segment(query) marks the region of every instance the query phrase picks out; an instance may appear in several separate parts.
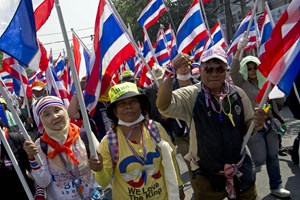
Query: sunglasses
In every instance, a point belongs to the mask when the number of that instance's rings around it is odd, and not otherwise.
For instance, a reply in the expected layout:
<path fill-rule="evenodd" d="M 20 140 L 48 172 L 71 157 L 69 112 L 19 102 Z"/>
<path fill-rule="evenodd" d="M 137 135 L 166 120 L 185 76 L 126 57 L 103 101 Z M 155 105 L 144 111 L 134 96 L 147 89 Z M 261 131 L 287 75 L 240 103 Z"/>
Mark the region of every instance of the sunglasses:
<path fill-rule="evenodd" d="M 204 71 L 208 74 L 214 73 L 212 72 L 215 71 L 217 73 L 224 73 L 226 69 L 227 68 L 221 65 L 217 67 L 213 67 L 209 66 L 204 67 Z"/>
<path fill-rule="evenodd" d="M 248 67 L 248 71 L 257 70 L 257 67 L 255 66 L 253 67 Z"/>

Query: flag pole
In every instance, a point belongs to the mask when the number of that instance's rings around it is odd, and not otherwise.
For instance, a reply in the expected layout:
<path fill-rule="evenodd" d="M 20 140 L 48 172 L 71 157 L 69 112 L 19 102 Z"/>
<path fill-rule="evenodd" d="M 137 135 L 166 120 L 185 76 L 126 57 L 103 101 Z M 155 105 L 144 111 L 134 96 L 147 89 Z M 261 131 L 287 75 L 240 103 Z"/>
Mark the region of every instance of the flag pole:
<path fill-rule="evenodd" d="M 247 29 L 243 36 L 245 40 L 246 38 L 247 40 L 250 31 L 253 19 L 257 9 L 258 1 L 260 0 L 255 0 L 254 7 L 253 7 L 251 16 L 249 22 Z M 240 55 L 239 57 L 239 61 L 242 59 L 244 51 L 244 49 L 241 49 Z"/>
<path fill-rule="evenodd" d="M 153 47 L 149 36 L 146 28 L 144 26 L 143 28 L 146 38 L 147 42 L 150 48 L 150 50 L 153 56 L 156 63 L 159 64 L 159 63 L 155 54 L 154 48 Z"/>
<path fill-rule="evenodd" d="M 60 94 L 58 89 L 53 75 L 53 71 L 51 70 L 53 70 L 51 66 L 48 65 L 47 70 L 49 71 L 50 75 L 50 77 L 49 77 L 51 80 L 53 84 L 52 84 L 55 90 L 58 97 L 61 98 Z M 48 88 L 49 91 L 51 91 L 51 88 Z"/>
<path fill-rule="evenodd" d="M 224 37 L 225 36 L 224 31 L 223 31 L 221 22 L 219 18 L 217 18 L 218 24 L 219 22 L 221 32 L 224 39 L 226 47 L 228 47 L 228 44 L 227 39 L 229 39 Z"/>
<path fill-rule="evenodd" d="M 26 93 L 23 82 L 21 74 L 19 72 L 19 76 L 21 84 L 22 89 L 24 93 L 24 99 L 26 106 L 28 114 L 29 117 L 32 118 L 31 113 L 29 108 L 28 99 L 26 97 Z M 31 122 L 30 126 L 33 127 L 33 125 Z"/>
<path fill-rule="evenodd" d="M 240 154 L 242 154 L 249 140 L 254 128 L 254 124 L 253 120 L 252 120 L 247 132 L 244 138 L 244 140 L 242 144 Z M 259 109 L 263 108 L 263 107 L 267 100 L 268 96 L 271 91 L 272 87 L 272 84 L 269 80 L 268 85 L 265 92 L 263 97 L 262 98 L 262 99 L 259 104 Z"/>
<path fill-rule="evenodd" d="M 66 48 L 72 74 L 74 74 L 73 78 L 77 94 L 81 112 L 83 118 L 84 128 L 86 129 L 87 137 L 88 135 L 89 147 L 91 156 L 98 158 L 96 157 L 98 157 L 94 142 L 93 141 L 91 133 L 92 134 L 93 133 L 88 119 L 87 110 L 84 101 L 83 96 L 79 82 L 78 74 L 77 74 L 74 63 L 74 59 L 73 54 L 71 50 L 70 45 L 67 34 L 66 29 L 63 18 L 62 13 L 60 6 L 59 0 L 55 0 L 55 4 L 60 24 Z"/>
<path fill-rule="evenodd" d="M 157 87 L 159 86 L 159 84 L 152 71 L 145 59 L 143 55 L 137 45 L 133 37 L 129 34 L 128 29 L 127 29 L 125 24 L 117 11 L 114 6 L 111 2 L 110 0 L 107 0 L 108 4 L 109 2 L 110 7 L 113 11 L 113 12 L 117 18 L 123 30 L 123 31 L 127 33 L 126 35 L 130 37 L 129 38 L 132 43 L 135 50 L 140 56 L 143 63 L 147 68 L 153 79 Z"/>
<path fill-rule="evenodd" d="M 1 130 L 0 137 L 1 141 L 3 144 L 9 156 L 9 157 L 13 164 L 15 171 L 16 171 L 19 178 L 26 193 L 29 200 L 34 200 L 34 198 L 26 180 L 23 173 L 22 172 L 18 163 L 13 153 L 5 136 L 4 130 L 0 129 Z M 3 181 L 2 179 L 1 181 Z"/>
<path fill-rule="evenodd" d="M 55 90 L 58 97 L 61 98 L 59 91 L 56 84 L 55 80 L 53 76 L 53 70 L 52 72 L 53 68 L 50 66 L 49 62 L 48 65 L 47 70 L 50 74 L 48 75 L 50 75 L 49 79 L 50 78 L 53 84 L 52 84 Z M 52 59 L 48 61 L 52 64 L 50 65 L 53 65 L 53 61 L 52 48 L 51 51 L 50 56 Z M 51 91 L 51 88 L 48 88 L 49 91 Z"/>
<path fill-rule="evenodd" d="M 12 114 L 15 121 L 24 137 L 27 141 L 32 141 L 30 136 L 28 134 L 22 122 L 13 105 L 12 102 L 9 97 L 8 94 L 3 87 L 1 83 L 0 85 L 0 92 L 5 100 L 8 107 Z M 40 154 L 35 154 L 34 156 L 39 165 L 42 166 L 43 164 L 41 159 L 39 155 Z"/>
<path fill-rule="evenodd" d="M 260 37 L 261 34 L 258 28 L 257 22 L 257 18 L 255 14 L 254 17 L 254 22 L 255 28 L 256 38 L 256 42 L 255 40 L 256 44 L 257 53 L 258 55 L 259 49 L 259 44 L 258 39 L 261 40 Z M 252 54 L 256 56 L 258 56 L 254 54 L 254 53 Z"/>
<path fill-rule="evenodd" d="M 171 54 L 171 49 L 170 51 L 169 47 L 167 43 L 167 40 L 165 34 L 164 28 L 165 28 L 163 24 L 160 24 L 160 28 L 162 32 L 164 42 L 169 53 L 170 56 Z"/>
<path fill-rule="evenodd" d="M 201 18 L 204 16 L 205 24 L 207 33 L 211 41 L 212 45 L 214 45 L 214 42 L 211 35 L 209 26 L 206 14 L 202 0 L 199 0 L 199 2 L 201 9 L 199 10 L 203 10 L 202 11 L 201 15 L 202 14 L 201 16 L 200 14 Z M 202 20 L 203 22 L 203 19 Z"/>
<path fill-rule="evenodd" d="M 74 35 L 78 40 L 85 50 L 87 51 L 90 56 L 91 54 L 91 52 L 79 37 L 76 32 L 75 32 L 73 28 L 71 28 L 71 30 Z"/>
<path fill-rule="evenodd" d="M 133 36 L 130 24 L 128 22 L 128 29 L 127 27 L 128 33 L 129 33 L 131 38 L 133 38 Z M 134 72 L 134 77 L 136 78 L 138 74 L 140 66 L 137 70 L 136 68 Z M 138 51 L 135 51 L 135 57 L 138 58 Z M 121 76 L 122 78 L 122 74 L 121 72 Z M 140 47 L 140 42 L 139 45 Z M 135 61 L 136 63 L 136 60 Z"/>
<path fill-rule="evenodd" d="M 170 9 L 166 6 L 164 0 L 163 3 L 166 9 L 166 13 L 167 12 L 170 19 L 171 25 L 172 26 L 174 31 L 176 32 L 176 28 L 171 16 L 170 12 L 169 11 Z"/>
<path fill-rule="evenodd" d="M 265 7 L 269 17 L 272 28 L 274 28 L 275 24 L 274 20 L 269 7 L 268 2 L 269 1 L 265 1 Z"/>
<path fill-rule="evenodd" d="M 295 95 L 300 105 L 300 100 L 299 91 L 298 93 L 297 87 L 295 83 L 293 83 L 293 89 L 295 93 Z"/>

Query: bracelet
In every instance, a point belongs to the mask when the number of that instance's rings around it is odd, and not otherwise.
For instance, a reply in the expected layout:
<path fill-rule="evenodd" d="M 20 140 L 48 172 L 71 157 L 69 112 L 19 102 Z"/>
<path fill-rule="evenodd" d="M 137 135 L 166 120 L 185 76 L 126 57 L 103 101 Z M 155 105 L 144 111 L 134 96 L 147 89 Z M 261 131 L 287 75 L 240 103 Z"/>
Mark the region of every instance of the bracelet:
<path fill-rule="evenodd" d="M 180 184 L 179 189 L 184 189 L 184 184 L 182 185 L 181 186 Z"/>

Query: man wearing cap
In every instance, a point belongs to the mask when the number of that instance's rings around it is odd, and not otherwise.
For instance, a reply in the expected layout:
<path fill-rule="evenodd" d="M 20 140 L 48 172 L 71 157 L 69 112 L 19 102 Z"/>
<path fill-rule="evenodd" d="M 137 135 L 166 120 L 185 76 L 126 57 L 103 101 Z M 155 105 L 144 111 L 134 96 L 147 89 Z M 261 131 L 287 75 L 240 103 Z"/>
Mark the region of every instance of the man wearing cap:
<path fill-rule="evenodd" d="M 189 153 L 186 157 L 190 163 L 192 176 L 191 182 L 194 190 L 195 199 L 223 199 L 227 197 L 231 199 L 243 199 L 252 200 L 257 199 L 257 195 L 255 187 L 255 173 L 253 169 L 253 163 L 249 155 L 245 150 L 240 154 L 242 144 L 248 128 L 253 119 L 255 127 L 261 127 L 266 117 L 266 115 L 262 109 L 258 109 L 254 113 L 250 101 L 246 94 L 238 87 L 233 86 L 226 82 L 227 56 L 225 51 L 219 46 L 215 46 L 204 52 L 201 58 L 201 82 L 191 86 L 184 87 L 172 92 L 172 86 L 173 76 L 167 77 L 159 89 L 157 104 L 159 110 L 163 115 L 180 119 L 185 120 L 190 127 L 190 146 Z"/>
<path fill-rule="evenodd" d="M 39 80 L 37 80 L 33 82 L 32 85 L 32 92 L 34 96 L 35 100 L 38 100 L 45 96 L 47 96 L 46 86 L 45 83 Z"/>
<path fill-rule="evenodd" d="M 174 59 L 172 60 L 172 64 L 176 70 L 176 73 L 175 78 L 173 82 L 173 91 L 174 91 L 180 88 L 192 85 L 198 82 L 200 82 L 192 78 L 191 70 L 191 66 L 192 62 L 189 55 L 184 53 L 178 53 Z M 172 118 L 172 132 L 175 139 L 175 142 L 178 147 L 180 153 L 184 156 L 188 153 L 189 149 L 189 136 L 188 132 L 189 132 L 186 122 L 182 120 Z"/>

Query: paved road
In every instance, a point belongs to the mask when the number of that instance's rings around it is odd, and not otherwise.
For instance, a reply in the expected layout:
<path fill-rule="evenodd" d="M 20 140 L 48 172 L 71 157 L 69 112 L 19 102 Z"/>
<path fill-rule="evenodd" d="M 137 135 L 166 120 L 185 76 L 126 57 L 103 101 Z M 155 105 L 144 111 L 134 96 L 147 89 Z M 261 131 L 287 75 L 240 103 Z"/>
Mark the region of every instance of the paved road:
<path fill-rule="evenodd" d="M 283 185 L 286 189 L 290 190 L 292 194 L 290 199 L 296 200 L 300 200 L 300 169 L 299 165 L 295 165 L 291 160 L 290 154 L 287 156 L 280 156 L 280 165 Z M 292 146 L 294 139 L 300 130 L 300 120 L 295 120 L 292 116 L 289 109 L 286 107 L 284 107 L 281 112 L 281 114 L 287 123 L 289 127 L 287 133 L 283 137 L 283 146 L 286 147 Z M 265 166 L 265 164 L 257 174 L 257 178 L 256 183 L 259 200 L 274 200 L 278 199 L 270 194 L 267 171 Z M 179 153 L 177 156 L 183 180 L 185 184 L 185 190 L 186 200 L 193 200 L 193 191 L 190 184 L 186 165 L 181 155 Z"/>

